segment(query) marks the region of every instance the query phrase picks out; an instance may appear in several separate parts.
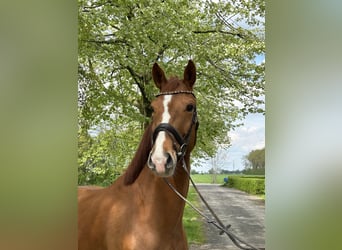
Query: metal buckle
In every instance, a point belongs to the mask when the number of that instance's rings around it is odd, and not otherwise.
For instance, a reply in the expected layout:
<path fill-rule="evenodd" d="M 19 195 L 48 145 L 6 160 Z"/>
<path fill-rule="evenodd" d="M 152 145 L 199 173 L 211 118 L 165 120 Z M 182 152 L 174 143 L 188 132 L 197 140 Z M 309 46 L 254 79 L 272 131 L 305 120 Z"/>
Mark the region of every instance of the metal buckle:
<path fill-rule="evenodd" d="M 186 151 L 187 143 L 185 143 L 181 145 L 179 149 L 179 153 L 178 151 L 177 156 L 182 157 L 184 156 Z"/>

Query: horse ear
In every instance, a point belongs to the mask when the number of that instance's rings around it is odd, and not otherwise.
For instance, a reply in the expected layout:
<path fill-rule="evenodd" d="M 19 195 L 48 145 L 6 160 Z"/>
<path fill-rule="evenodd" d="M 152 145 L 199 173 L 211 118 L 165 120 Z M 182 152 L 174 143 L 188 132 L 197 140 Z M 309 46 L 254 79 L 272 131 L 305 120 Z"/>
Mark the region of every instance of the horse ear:
<path fill-rule="evenodd" d="M 142 139 L 134 156 L 131 162 L 126 171 L 124 178 L 124 183 L 125 185 L 129 185 L 133 184 L 138 177 L 140 173 L 144 167 L 148 159 L 149 154 L 152 148 L 152 139 L 151 141 L 152 132 L 151 125 L 149 125 L 146 129 L 143 135 Z"/>
<path fill-rule="evenodd" d="M 184 71 L 184 82 L 189 85 L 190 88 L 192 88 L 196 80 L 196 69 L 195 65 L 192 60 L 189 60 L 187 65 Z"/>
<path fill-rule="evenodd" d="M 166 77 L 165 76 L 164 72 L 159 66 L 156 62 L 153 66 L 152 71 L 152 76 L 156 86 L 160 89 L 161 89 L 161 87 L 162 83 L 166 83 L 167 81 Z"/>

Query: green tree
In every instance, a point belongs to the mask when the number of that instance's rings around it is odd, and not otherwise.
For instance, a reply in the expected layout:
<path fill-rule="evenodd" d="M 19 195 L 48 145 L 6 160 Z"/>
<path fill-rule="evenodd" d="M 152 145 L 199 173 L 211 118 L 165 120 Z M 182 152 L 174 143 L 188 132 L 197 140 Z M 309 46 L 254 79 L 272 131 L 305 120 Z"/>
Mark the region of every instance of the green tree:
<path fill-rule="evenodd" d="M 255 63 L 255 57 L 265 53 L 264 36 L 264 22 L 265 2 L 260 0 L 252 1 L 239 0 L 215 2 L 206 1 L 171 1 L 135 0 L 129 1 L 79 0 L 79 56 L 78 60 L 79 86 L 79 129 L 83 131 L 100 127 L 112 132 L 116 138 L 128 131 L 135 138 L 139 138 L 151 115 L 150 102 L 157 91 L 151 80 L 151 68 L 154 62 L 158 62 L 168 75 L 172 73 L 181 76 L 188 59 L 194 59 L 197 69 L 197 81 L 195 87 L 198 99 L 198 109 L 200 124 L 195 156 L 206 157 L 214 155 L 219 144 L 229 144 L 228 131 L 237 126 L 236 121 L 250 112 L 264 112 L 259 105 L 263 103 L 264 87 L 264 63 L 259 64 Z M 129 160 L 132 156 L 132 151 L 127 151 L 124 157 Z M 121 138 L 120 145 L 126 144 L 130 138 Z M 117 148 L 116 153 L 123 152 L 124 148 Z"/>
<path fill-rule="evenodd" d="M 250 173 L 253 174 L 264 174 L 265 172 L 265 148 L 262 149 L 252 150 L 249 154 L 245 156 L 245 170 Z"/>
<path fill-rule="evenodd" d="M 123 171 L 128 164 L 128 160 L 127 155 L 133 155 L 140 138 L 136 137 L 131 128 L 128 125 L 125 130 L 121 130 L 120 133 L 104 128 L 100 129 L 100 132 L 96 133 L 91 137 L 88 132 L 81 129 L 79 130 L 78 139 L 79 144 L 78 147 L 78 157 L 79 175 L 78 182 L 80 185 L 95 184 L 107 185 L 113 182 Z"/>

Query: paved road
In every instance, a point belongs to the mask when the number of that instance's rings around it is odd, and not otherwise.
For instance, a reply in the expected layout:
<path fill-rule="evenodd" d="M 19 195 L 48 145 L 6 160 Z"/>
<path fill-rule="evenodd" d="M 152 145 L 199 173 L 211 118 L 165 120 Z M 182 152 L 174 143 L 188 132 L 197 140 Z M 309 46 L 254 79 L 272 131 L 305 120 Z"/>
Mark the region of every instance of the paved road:
<path fill-rule="evenodd" d="M 265 248 L 265 228 L 264 224 L 265 210 L 265 202 L 257 197 L 235 189 L 222 187 L 220 185 L 204 184 L 197 184 L 198 188 L 209 204 L 224 224 L 231 224 L 231 228 L 229 230 L 241 239 L 257 248 Z M 205 232 L 207 239 L 207 243 L 201 246 L 195 245 L 190 245 L 190 250 L 235 250 L 239 249 L 231 241 L 226 235 L 219 235 L 218 229 L 209 224 L 205 223 L 206 227 Z M 204 208 L 204 204 L 202 204 L 202 209 L 209 217 L 209 212 Z"/>

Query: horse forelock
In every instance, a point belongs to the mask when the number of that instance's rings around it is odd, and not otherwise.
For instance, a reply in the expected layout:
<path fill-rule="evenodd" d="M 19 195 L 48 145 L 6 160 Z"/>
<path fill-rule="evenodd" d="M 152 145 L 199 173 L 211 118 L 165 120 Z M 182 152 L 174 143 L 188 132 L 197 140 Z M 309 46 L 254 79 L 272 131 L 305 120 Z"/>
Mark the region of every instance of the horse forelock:
<path fill-rule="evenodd" d="M 189 91 L 193 89 L 189 88 L 186 84 L 184 84 L 183 80 L 181 80 L 176 76 L 172 76 L 174 77 L 170 77 L 166 83 L 162 85 L 161 92 L 176 91 L 180 90 L 184 90 Z"/>

